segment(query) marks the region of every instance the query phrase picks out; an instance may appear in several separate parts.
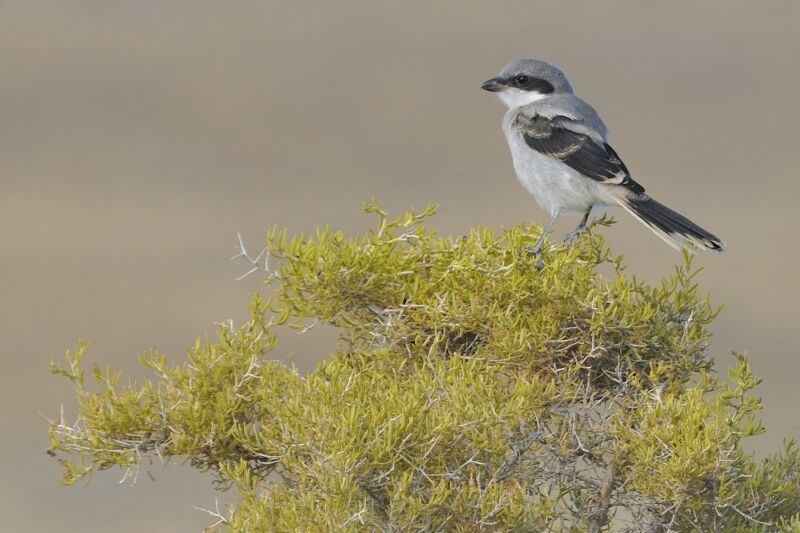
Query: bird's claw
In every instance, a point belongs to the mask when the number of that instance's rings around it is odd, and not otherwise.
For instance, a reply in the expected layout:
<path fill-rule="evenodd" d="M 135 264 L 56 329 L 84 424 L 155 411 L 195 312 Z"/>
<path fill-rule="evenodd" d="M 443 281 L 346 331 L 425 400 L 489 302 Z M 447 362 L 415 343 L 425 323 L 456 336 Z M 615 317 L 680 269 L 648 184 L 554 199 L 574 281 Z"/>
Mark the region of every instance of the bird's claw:
<path fill-rule="evenodd" d="M 588 232 L 588 229 L 585 225 L 572 231 L 566 235 L 562 243 L 567 246 L 572 245 L 574 241 L 584 233 Z"/>
<path fill-rule="evenodd" d="M 536 266 L 537 270 L 541 270 L 544 266 L 544 264 L 542 256 L 541 247 L 537 246 L 528 246 L 521 251 L 531 256 L 533 256 L 537 259 Z"/>

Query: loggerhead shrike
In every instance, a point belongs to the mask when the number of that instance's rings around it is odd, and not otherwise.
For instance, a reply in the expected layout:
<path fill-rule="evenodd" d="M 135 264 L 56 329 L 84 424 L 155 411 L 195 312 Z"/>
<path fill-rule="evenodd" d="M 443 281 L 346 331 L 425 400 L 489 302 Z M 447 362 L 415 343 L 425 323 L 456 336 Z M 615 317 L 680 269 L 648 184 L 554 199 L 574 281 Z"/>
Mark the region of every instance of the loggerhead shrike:
<path fill-rule="evenodd" d="M 700 248 L 722 251 L 726 245 L 714 235 L 648 196 L 642 186 L 633 180 L 626 166 L 609 143 L 607 128 L 592 107 L 574 94 L 573 88 L 563 71 L 548 62 L 532 59 L 517 59 L 505 66 L 499 75 L 484 82 L 481 89 L 496 93 L 508 109 L 501 124 L 509 146 L 518 180 L 545 210 L 549 212 L 550 218 L 530 253 L 539 255 L 545 237 L 558 217 L 563 214 L 583 214 L 578 227 L 567 236 L 568 241 L 585 231 L 588 218 L 593 207 L 621 206 L 675 249 L 685 248 L 691 251 Z"/>

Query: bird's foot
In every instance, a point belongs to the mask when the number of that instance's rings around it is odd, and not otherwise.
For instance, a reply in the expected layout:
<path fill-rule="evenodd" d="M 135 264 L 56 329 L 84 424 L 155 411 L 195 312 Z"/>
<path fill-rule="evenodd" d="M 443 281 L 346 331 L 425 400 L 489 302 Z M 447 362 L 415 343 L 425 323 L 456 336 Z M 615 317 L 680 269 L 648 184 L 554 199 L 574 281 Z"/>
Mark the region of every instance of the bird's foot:
<path fill-rule="evenodd" d="M 588 232 L 588 226 L 581 226 L 572 231 L 565 236 L 563 243 L 566 247 L 572 245 L 574 241 L 584 233 Z"/>
<path fill-rule="evenodd" d="M 541 246 L 536 246 L 530 247 L 524 247 L 523 251 L 529 255 L 533 256 L 537 259 L 536 266 L 537 270 L 541 270 L 544 266 L 543 258 L 542 257 Z"/>

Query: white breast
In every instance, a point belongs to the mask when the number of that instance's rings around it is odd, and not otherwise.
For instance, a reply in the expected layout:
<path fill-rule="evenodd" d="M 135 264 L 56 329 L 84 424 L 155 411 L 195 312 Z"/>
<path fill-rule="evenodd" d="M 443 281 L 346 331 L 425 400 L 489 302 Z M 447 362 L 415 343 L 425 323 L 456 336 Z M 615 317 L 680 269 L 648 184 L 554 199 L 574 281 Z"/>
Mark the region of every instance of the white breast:
<path fill-rule="evenodd" d="M 605 206 L 614 204 L 607 186 L 582 175 L 558 159 L 543 155 L 529 147 L 516 127 L 513 126 L 513 120 L 519 110 L 512 109 L 507 113 L 503 123 L 503 128 L 509 147 L 518 180 L 535 199 L 540 207 L 552 214 L 570 214 L 583 213 L 594 205 Z"/>

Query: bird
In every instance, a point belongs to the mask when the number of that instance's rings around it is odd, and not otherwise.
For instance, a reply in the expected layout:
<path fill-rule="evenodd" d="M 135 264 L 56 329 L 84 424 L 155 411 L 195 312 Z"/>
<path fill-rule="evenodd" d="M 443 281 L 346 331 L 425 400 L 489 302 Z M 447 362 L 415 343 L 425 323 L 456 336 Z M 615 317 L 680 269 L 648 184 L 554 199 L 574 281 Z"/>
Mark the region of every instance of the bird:
<path fill-rule="evenodd" d="M 621 207 L 649 228 L 676 250 L 684 249 L 693 252 L 701 248 L 720 252 L 726 248 L 724 242 L 708 231 L 647 195 L 644 187 L 634 180 L 625 164 L 609 142 L 608 129 L 593 107 L 576 95 L 572 85 L 563 70 L 547 61 L 536 59 L 516 59 L 507 64 L 498 75 L 485 81 L 480 88 L 496 94 L 507 107 L 502 126 L 511 154 L 518 181 L 550 216 L 534 246 L 526 250 L 539 258 L 540 267 L 542 246 L 554 223 L 561 215 L 580 214 L 582 218 L 576 228 L 566 236 L 565 242 L 570 242 L 587 230 L 587 222 L 593 208 Z"/>

